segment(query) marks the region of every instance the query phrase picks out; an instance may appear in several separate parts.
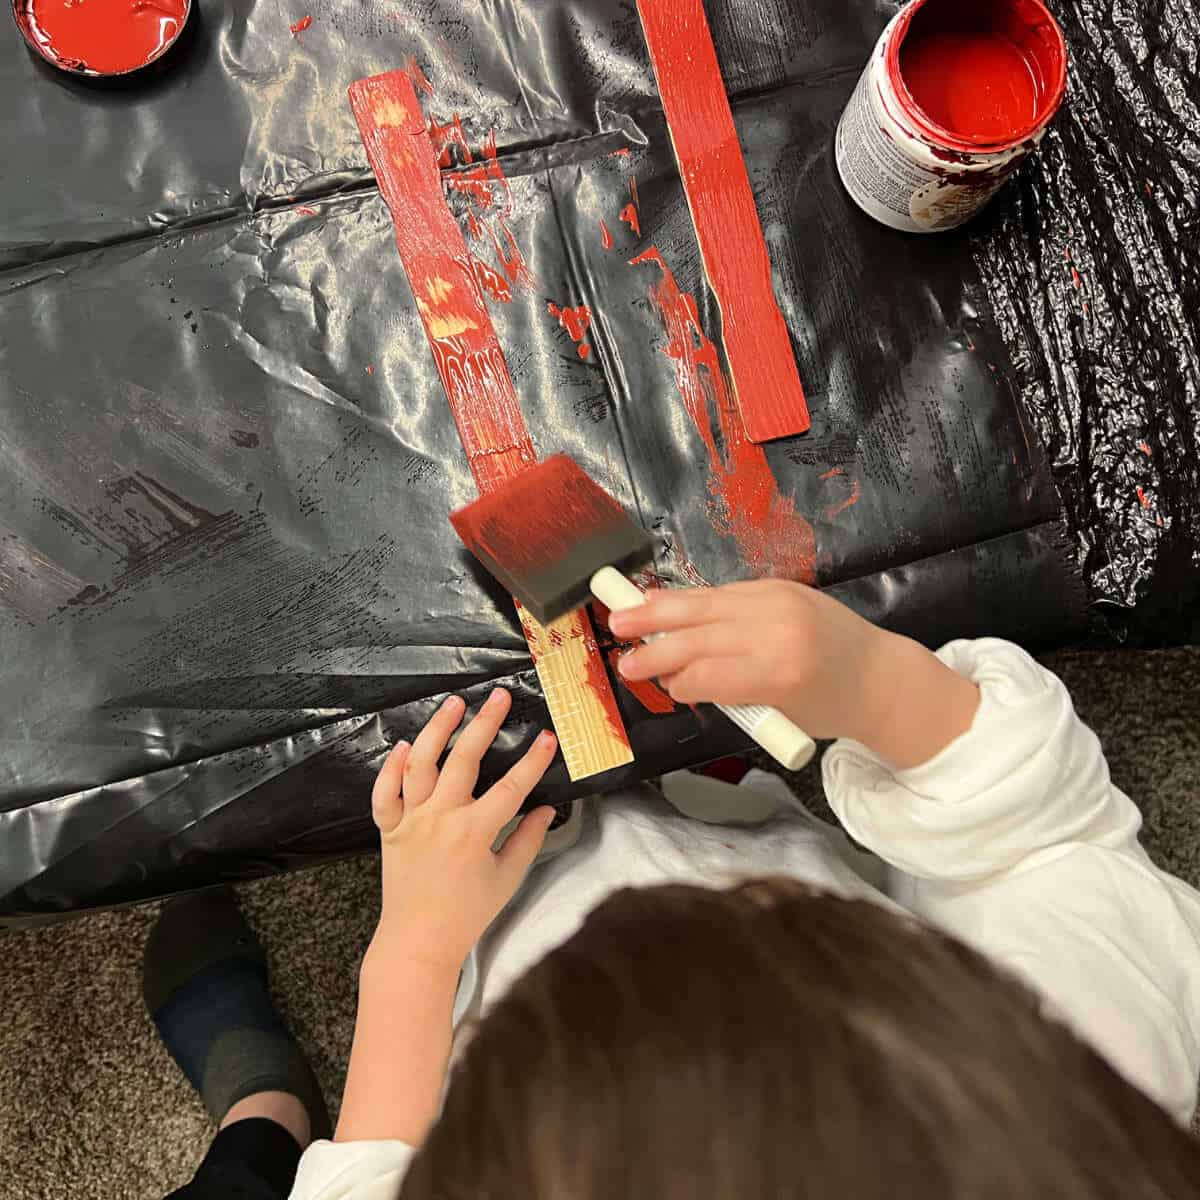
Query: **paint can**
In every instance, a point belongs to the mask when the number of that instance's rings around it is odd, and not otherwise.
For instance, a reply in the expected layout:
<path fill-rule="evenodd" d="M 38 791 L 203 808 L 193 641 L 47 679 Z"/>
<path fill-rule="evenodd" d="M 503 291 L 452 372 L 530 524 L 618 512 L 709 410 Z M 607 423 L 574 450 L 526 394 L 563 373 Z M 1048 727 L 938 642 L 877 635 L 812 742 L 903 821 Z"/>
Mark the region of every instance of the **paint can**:
<path fill-rule="evenodd" d="M 982 209 L 1040 142 L 1066 91 L 1067 50 L 1062 31 L 1041 0 L 982 0 L 965 6 L 960 0 L 911 0 L 885 28 L 838 125 L 835 162 L 844 185 L 858 206 L 881 223 L 906 232 L 934 232 L 958 227 Z"/>

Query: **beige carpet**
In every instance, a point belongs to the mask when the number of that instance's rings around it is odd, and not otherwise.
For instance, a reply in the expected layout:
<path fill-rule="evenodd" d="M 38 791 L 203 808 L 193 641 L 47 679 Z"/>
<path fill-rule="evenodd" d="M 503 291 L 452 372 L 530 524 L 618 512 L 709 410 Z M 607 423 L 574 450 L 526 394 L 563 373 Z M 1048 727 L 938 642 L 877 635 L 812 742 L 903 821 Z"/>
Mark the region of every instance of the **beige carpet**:
<path fill-rule="evenodd" d="M 138 980 L 141 946 L 155 912 L 144 909 L 96 916 L 36 931 L 0 931 L 0 1199 L 5 1200 L 152 1200 L 186 1181 L 211 1133 L 203 1110 L 159 1044 L 141 1008 Z M 1200 649 L 1150 654 L 1068 654 L 1049 660 L 1071 687 L 1082 714 L 1102 733 L 1116 781 L 1145 808 L 1147 846 L 1159 863 L 1200 885 Z M 312 1058 L 331 1102 L 340 1092 L 352 1032 L 356 967 L 377 913 L 376 862 L 364 859 L 254 884 L 240 890 L 245 907 L 268 947 L 279 1004 Z M 801 790 L 811 795 L 817 780 L 811 769 L 801 780 Z"/>

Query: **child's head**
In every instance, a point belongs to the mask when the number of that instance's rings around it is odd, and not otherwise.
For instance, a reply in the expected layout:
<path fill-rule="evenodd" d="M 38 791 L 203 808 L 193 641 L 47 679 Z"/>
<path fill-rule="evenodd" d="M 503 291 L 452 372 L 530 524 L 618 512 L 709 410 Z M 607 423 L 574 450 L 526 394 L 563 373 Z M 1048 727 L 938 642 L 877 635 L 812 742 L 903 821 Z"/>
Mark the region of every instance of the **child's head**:
<path fill-rule="evenodd" d="M 818 1197 L 834 1200 L 991 1200 L 1174 1197 L 1200 1193 L 1200 1150 L 1155 1106 L 1063 1027 L 1042 1017 L 1038 998 L 967 947 L 871 903 L 836 898 L 791 881 L 763 880 L 721 892 L 678 885 L 618 893 L 593 913 L 579 933 L 526 974 L 484 1020 L 452 1080 L 443 1114 L 416 1159 L 401 1195 L 449 1200 L 581 1200 Z"/>

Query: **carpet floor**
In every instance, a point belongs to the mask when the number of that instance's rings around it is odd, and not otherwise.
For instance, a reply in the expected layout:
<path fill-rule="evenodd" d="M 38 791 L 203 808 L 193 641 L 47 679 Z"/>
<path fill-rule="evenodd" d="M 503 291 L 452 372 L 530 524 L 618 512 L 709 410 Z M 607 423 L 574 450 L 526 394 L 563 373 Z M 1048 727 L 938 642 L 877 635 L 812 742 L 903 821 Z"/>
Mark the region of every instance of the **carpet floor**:
<path fill-rule="evenodd" d="M 0 1196 L 7 1200 L 154 1200 L 188 1180 L 212 1133 L 203 1108 L 160 1045 L 140 1005 L 140 951 L 156 910 L 149 906 L 27 931 L 0 931 Z M 1116 783 L 1140 803 L 1146 818 L 1144 841 L 1156 862 L 1200 887 L 1200 648 L 1161 652 L 1063 653 L 1045 661 L 1065 679 L 1083 716 L 1102 735 Z M 367 857 L 243 886 L 238 894 L 268 949 L 274 987 L 281 1009 L 310 1056 L 331 1103 L 340 1095 L 352 1035 L 357 964 L 378 915 L 377 861 Z M 795 781 L 808 802 L 815 801 L 820 782 L 812 768 Z"/>

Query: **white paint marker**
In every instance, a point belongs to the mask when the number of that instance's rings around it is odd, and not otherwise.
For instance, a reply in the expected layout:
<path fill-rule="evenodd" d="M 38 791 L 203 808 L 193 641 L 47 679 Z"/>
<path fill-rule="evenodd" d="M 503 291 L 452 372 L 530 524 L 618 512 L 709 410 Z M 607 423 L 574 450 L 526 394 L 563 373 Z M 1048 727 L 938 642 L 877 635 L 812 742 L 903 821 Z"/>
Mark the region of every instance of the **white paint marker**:
<path fill-rule="evenodd" d="M 777 709 L 762 705 L 744 705 L 736 706 L 716 705 L 720 710 L 788 770 L 800 770 L 812 760 L 816 749 L 815 743 L 804 731 Z M 644 605 L 646 597 L 640 588 L 614 567 L 603 567 L 591 577 L 590 588 L 593 595 L 614 613 Z M 649 636 L 647 642 L 665 635 Z"/>

